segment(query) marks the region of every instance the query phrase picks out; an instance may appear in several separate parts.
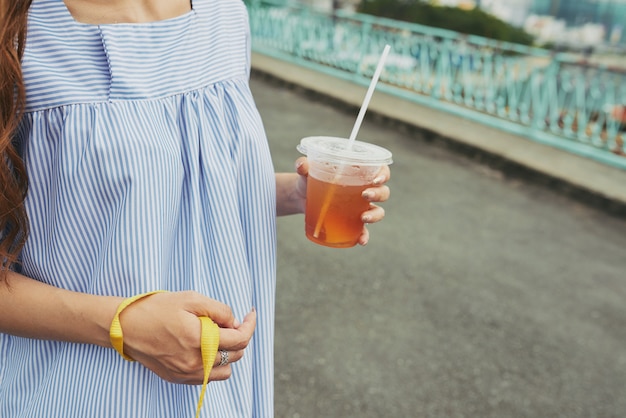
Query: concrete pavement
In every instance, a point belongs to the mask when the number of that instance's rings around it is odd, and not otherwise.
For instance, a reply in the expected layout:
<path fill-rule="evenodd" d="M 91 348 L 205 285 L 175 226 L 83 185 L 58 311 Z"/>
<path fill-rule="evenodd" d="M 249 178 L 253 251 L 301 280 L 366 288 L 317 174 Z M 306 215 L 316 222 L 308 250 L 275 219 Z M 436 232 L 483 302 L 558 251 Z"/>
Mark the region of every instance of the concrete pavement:
<path fill-rule="evenodd" d="M 367 114 L 359 137 L 389 148 L 394 154 L 391 183 L 392 199 L 384 204 L 387 219 L 370 227 L 372 238 L 368 246 L 349 249 L 328 249 L 311 243 L 304 237 L 302 216 L 279 218 L 279 261 L 276 316 L 276 417 L 445 417 L 516 418 L 521 417 L 626 418 L 626 221 L 589 205 L 589 196 L 598 196 L 596 203 L 619 202 L 619 191 L 606 171 L 607 190 L 584 194 L 584 204 L 561 189 L 500 170 L 454 150 L 451 142 L 429 139 L 429 131 L 397 129 Z M 349 107 L 331 105 L 321 97 L 263 79 L 254 74 L 251 86 L 267 130 L 277 171 L 291 171 L 298 154 L 295 147 L 301 137 L 314 134 L 349 135 L 357 113 Z M 362 101 L 364 87 L 353 95 Z M 352 95 L 335 86 L 336 94 Z"/>

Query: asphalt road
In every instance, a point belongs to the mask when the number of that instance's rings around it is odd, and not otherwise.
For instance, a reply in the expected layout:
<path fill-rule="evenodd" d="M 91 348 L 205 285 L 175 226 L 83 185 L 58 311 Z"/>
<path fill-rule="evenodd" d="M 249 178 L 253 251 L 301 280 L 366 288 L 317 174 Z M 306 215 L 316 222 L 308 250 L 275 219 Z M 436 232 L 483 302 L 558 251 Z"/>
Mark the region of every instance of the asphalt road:
<path fill-rule="evenodd" d="M 371 242 L 365 248 L 331 249 L 312 244 L 304 237 L 302 216 L 279 218 L 279 256 L 276 317 L 276 417 L 368 417 L 626 418 L 626 222 L 582 205 L 541 186 L 510 178 L 426 140 L 374 122 L 367 115 L 358 138 L 387 147 L 395 154 L 391 180 L 392 198 L 384 204 L 387 216 L 383 222 L 371 226 Z M 299 138 L 309 135 L 349 135 L 356 115 L 282 87 L 253 78 L 252 87 L 267 130 L 277 171 L 291 171 Z"/>

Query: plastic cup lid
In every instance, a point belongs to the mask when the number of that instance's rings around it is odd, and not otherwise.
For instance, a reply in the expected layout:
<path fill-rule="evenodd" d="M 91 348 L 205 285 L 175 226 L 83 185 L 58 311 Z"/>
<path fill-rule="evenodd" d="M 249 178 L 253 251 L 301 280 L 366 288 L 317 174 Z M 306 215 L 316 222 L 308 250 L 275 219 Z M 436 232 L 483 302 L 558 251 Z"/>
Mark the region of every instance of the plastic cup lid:
<path fill-rule="evenodd" d="M 298 151 L 312 158 L 347 164 L 372 165 L 388 165 L 392 163 L 392 153 L 388 150 L 382 147 L 369 143 L 358 141 L 353 142 L 352 147 L 348 148 L 349 140 L 345 138 L 322 136 L 315 136 L 303 138 L 297 148 Z"/>

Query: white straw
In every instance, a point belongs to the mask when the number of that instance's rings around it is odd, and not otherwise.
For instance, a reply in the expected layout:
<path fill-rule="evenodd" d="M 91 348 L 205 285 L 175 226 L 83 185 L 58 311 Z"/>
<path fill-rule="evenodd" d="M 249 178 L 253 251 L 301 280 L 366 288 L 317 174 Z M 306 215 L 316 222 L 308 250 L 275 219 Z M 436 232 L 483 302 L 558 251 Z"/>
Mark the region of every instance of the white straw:
<path fill-rule="evenodd" d="M 357 119 L 350 135 L 349 140 L 348 149 L 351 148 L 355 140 L 361 124 L 375 88 L 379 77 L 382 71 L 387 56 L 390 50 L 390 46 L 386 45 L 383 51 L 367 92 L 364 100 L 360 109 Z"/>
<path fill-rule="evenodd" d="M 349 139 L 347 150 L 352 147 L 368 106 L 379 77 L 381 73 L 387 56 L 390 50 L 390 46 L 386 45 L 383 51 L 367 92 L 356 121 Z M 331 187 L 327 192 L 319 214 L 318 220 L 313 233 L 314 238 L 318 238 L 328 210 L 329 208 L 331 199 L 334 193 L 334 187 Z M 337 172 L 332 182 L 333 186 L 336 185 L 337 178 L 341 176 L 341 170 L 338 174 Z"/>

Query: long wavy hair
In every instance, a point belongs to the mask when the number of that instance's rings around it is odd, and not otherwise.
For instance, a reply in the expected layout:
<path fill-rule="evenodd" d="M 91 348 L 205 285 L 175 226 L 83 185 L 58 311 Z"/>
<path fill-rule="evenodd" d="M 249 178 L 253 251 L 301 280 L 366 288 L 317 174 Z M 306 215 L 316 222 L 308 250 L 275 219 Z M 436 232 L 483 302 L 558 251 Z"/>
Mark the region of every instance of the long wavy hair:
<path fill-rule="evenodd" d="M 27 18 L 31 0 L 0 0 L 0 157 L 0 228 L 0 281 L 4 280 L 8 271 L 17 261 L 28 234 L 28 221 L 24 205 L 28 184 L 27 175 L 24 164 L 16 149 L 14 141 L 15 133 L 21 118 L 25 103 L 25 89 L 21 69 L 21 62 L 26 38 Z"/>

